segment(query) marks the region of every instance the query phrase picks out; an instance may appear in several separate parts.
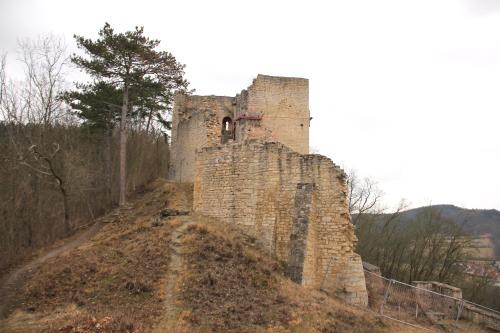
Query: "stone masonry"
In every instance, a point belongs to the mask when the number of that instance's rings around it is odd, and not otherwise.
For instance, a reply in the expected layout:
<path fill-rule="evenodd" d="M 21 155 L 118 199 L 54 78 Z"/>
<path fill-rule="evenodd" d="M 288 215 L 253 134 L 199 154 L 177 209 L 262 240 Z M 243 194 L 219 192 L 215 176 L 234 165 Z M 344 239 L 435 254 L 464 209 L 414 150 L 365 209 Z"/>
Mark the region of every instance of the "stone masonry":
<path fill-rule="evenodd" d="M 258 75 L 250 87 L 234 97 L 218 96 L 188 96 L 181 94 L 175 96 L 172 124 L 172 162 L 170 168 L 170 177 L 181 182 L 192 182 L 194 178 L 194 172 L 195 150 L 211 146 L 230 140 L 243 141 L 250 138 L 260 138 L 280 142 L 302 154 L 307 154 L 309 147 L 309 131 L 308 80 L 299 78 L 287 78 Z"/>
<path fill-rule="evenodd" d="M 321 289 L 332 295 L 336 295 L 353 304 L 366 305 L 368 301 L 361 259 L 355 252 L 356 238 L 348 211 L 347 190 L 344 172 L 328 158 L 320 155 L 308 155 L 309 136 L 308 81 L 304 79 L 274 77 L 259 75 L 250 87 L 235 97 L 197 96 L 176 96 L 174 110 L 172 136 L 172 178 L 179 181 L 194 182 L 194 211 L 237 225 L 244 232 L 257 238 L 268 252 L 287 264 L 287 274 L 294 281 L 306 287 Z"/>

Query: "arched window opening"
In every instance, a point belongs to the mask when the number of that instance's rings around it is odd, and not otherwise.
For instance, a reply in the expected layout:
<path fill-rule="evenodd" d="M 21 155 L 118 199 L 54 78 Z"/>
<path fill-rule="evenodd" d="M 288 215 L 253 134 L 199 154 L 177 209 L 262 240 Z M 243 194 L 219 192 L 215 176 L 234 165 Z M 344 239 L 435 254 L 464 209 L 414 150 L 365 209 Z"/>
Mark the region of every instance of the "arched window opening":
<path fill-rule="evenodd" d="M 222 121 L 221 141 L 223 144 L 227 142 L 231 139 L 233 138 L 233 128 L 232 119 L 229 117 L 224 117 Z"/>
<path fill-rule="evenodd" d="M 225 117 L 222 122 L 223 122 L 223 130 L 228 131 L 230 130 L 230 126 L 232 121 L 230 117 Z"/>

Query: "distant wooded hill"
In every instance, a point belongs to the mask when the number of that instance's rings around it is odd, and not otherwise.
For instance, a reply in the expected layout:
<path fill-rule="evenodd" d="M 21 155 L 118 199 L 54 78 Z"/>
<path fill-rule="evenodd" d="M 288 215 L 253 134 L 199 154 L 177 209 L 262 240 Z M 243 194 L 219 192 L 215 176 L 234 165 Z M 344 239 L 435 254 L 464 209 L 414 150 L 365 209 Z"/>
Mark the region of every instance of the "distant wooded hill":
<path fill-rule="evenodd" d="M 488 237 L 484 237 L 484 235 L 489 234 L 494 251 L 494 257 L 496 260 L 500 260 L 500 211 L 493 209 L 488 210 L 478 209 L 468 209 L 462 208 L 452 205 L 432 205 L 431 207 L 440 211 L 443 217 L 450 219 L 463 226 L 465 230 L 474 236 L 478 237 L 475 241 L 476 245 L 483 247 L 488 247 Z M 420 207 L 402 212 L 402 218 L 414 219 L 421 211 L 429 207 Z M 481 249 L 478 251 L 483 254 L 487 253 L 489 251 L 481 251 Z"/>

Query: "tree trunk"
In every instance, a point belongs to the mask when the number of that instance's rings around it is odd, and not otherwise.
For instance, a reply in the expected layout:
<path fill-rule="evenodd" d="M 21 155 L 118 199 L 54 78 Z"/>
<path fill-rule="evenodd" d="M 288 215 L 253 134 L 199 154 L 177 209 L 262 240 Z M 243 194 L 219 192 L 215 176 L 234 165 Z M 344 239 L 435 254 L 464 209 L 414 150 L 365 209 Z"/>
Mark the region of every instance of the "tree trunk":
<path fill-rule="evenodd" d="M 105 145 L 104 157 L 105 167 L 104 165 L 105 171 L 105 183 L 106 199 L 108 208 L 112 202 L 112 194 L 111 190 L 112 184 L 112 155 L 111 157 L 112 151 L 112 138 L 113 134 L 111 126 L 108 125 L 108 127 L 105 132 L 105 139 L 104 137 Z"/>
<path fill-rule="evenodd" d="M 120 171 L 119 180 L 120 186 L 119 201 L 119 205 L 122 206 L 126 203 L 126 155 L 127 133 L 127 126 L 128 100 L 128 85 L 129 84 L 125 83 L 124 88 L 123 100 L 120 127 Z"/>
<path fill-rule="evenodd" d="M 149 132 L 149 130 L 152 118 L 153 112 L 153 110 L 151 109 L 149 114 L 146 128 L 146 134 L 150 133 Z"/>
<path fill-rule="evenodd" d="M 65 232 L 68 236 L 71 230 L 69 213 L 69 209 L 68 196 L 61 179 L 59 177 L 58 179 L 58 183 L 60 191 L 63 197 L 64 217 L 64 222 Z"/>
<path fill-rule="evenodd" d="M 55 158 L 57 151 L 53 154 L 52 159 L 47 157 L 43 157 L 49 167 L 50 171 L 52 175 L 56 181 L 62 196 L 63 196 L 64 221 L 64 225 L 66 236 L 70 233 L 71 229 L 70 222 L 69 209 L 68 194 L 65 187 L 65 183 L 63 181 L 62 177 L 57 174 L 55 168 L 53 164 L 53 159 Z M 39 192 L 41 191 L 36 191 Z"/>

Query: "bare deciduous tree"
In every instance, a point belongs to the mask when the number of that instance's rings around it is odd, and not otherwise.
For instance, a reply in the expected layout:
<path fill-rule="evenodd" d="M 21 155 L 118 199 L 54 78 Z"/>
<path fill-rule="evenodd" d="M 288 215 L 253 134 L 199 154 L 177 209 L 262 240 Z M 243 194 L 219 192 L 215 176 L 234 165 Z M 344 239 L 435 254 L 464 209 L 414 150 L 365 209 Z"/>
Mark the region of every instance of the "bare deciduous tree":
<path fill-rule="evenodd" d="M 53 149 L 50 153 L 40 152 L 38 145 L 33 145 L 27 149 L 32 155 L 34 163 L 29 161 L 22 156 L 19 157 L 20 164 L 25 166 L 41 175 L 52 177 L 55 181 L 61 194 L 63 199 L 65 233 L 70 233 L 69 207 L 68 202 L 68 195 L 63 178 L 56 169 L 55 164 L 55 160 L 61 149 L 60 145 L 56 143 L 53 143 Z"/>
<path fill-rule="evenodd" d="M 27 120 L 31 123 L 40 124 L 46 126 L 60 119 L 65 113 L 62 100 L 57 97 L 66 89 L 65 71 L 69 61 L 66 51 L 66 47 L 62 39 L 51 35 L 40 37 L 35 41 L 27 39 L 19 41 L 20 59 L 24 65 L 25 75 L 25 79 L 22 86 L 22 93 L 21 97 L 22 101 L 23 109 L 26 113 Z"/>
<path fill-rule="evenodd" d="M 439 210 L 432 207 L 427 207 L 414 216 L 404 215 L 402 211 L 398 210 L 392 214 L 366 214 L 358 221 L 357 234 L 359 239 L 358 250 L 363 259 L 380 267 L 382 272 L 385 276 L 407 282 L 418 280 L 433 280 L 450 283 L 461 277 L 461 271 L 459 265 L 466 257 L 466 249 L 471 246 L 469 237 L 463 232 L 463 228 L 452 221 L 443 217 Z"/>
<path fill-rule="evenodd" d="M 1 104 L 2 106 L 5 87 L 6 72 L 5 74 L 6 60 L 7 55 L 6 53 L 2 53 L 1 55 L 0 53 L 0 106 Z"/>
<path fill-rule="evenodd" d="M 12 153 L 10 157 L 11 162 L 20 166 L 28 168 L 42 177 L 48 177 L 56 183 L 62 196 L 64 211 L 65 231 L 70 232 L 69 219 L 68 198 L 63 179 L 55 165 L 62 146 L 57 142 L 46 143 L 44 138 L 47 128 L 61 121 L 66 115 L 63 102 L 59 97 L 66 87 L 65 70 L 68 63 L 66 48 L 62 39 L 48 34 L 33 41 L 28 39 L 19 41 L 19 59 L 23 65 L 24 77 L 21 81 L 7 80 L 5 71 L 6 65 L 6 55 L 2 57 L 0 77 L 0 109 L 2 118 L 6 126 Z M 22 133 L 26 126 L 36 126 L 38 131 Z"/>
<path fill-rule="evenodd" d="M 347 181 L 349 193 L 349 208 L 359 241 L 357 250 L 365 260 L 379 266 L 385 275 L 406 281 L 435 279 L 439 281 L 448 281 L 454 279 L 459 273 L 457 264 L 464 259 L 466 248 L 471 245 L 469 239 L 464 233 L 462 227 L 443 217 L 440 212 L 430 207 L 425 209 L 413 218 L 402 217 L 403 212 L 407 207 L 403 199 L 395 211 L 388 213 L 381 205 L 382 192 L 374 181 L 368 178 L 360 179 L 354 171 L 350 171 Z"/>
<path fill-rule="evenodd" d="M 45 126 L 52 124 L 67 115 L 62 101 L 59 97 L 66 87 L 65 71 L 69 61 L 66 52 L 66 46 L 61 38 L 49 35 L 41 37 L 34 41 L 27 39 L 19 41 L 19 59 L 23 65 L 24 76 L 20 81 L 7 80 L 5 70 L 6 56 L 2 56 L 1 89 L 0 109 L 2 118 L 5 122 L 13 124 L 38 124 Z"/>
<path fill-rule="evenodd" d="M 59 96 L 66 86 L 65 76 L 67 59 L 64 50 L 64 42 L 50 35 L 33 41 L 25 40 L 20 42 L 19 63 L 23 66 L 25 75 L 19 79 L 9 76 L 6 56 L 0 52 L 0 271 L 34 249 L 66 236 L 77 228 L 87 225 L 91 219 L 104 213 L 118 202 L 118 184 L 117 173 L 113 170 L 118 170 L 118 152 L 112 147 L 118 147 L 118 136 L 112 131 L 96 131 L 82 123 L 73 113 L 66 110 L 66 104 Z M 131 183 L 141 186 L 160 176 L 165 176 L 167 171 L 168 145 L 157 135 L 144 133 L 143 128 L 131 129 L 128 145 L 131 158 L 127 161 L 130 170 L 127 180 Z M 109 149 L 102 149 L 106 140 Z"/>
<path fill-rule="evenodd" d="M 378 187 L 376 182 L 371 179 L 367 178 L 360 179 L 355 170 L 351 170 L 348 174 L 347 181 L 349 205 L 349 211 L 351 215 L 353 224 L 356 224 L 362 214 L 369 213 L 380 213 L 384 210 L 380 206 L 380 201 L 383 195 L 383 193 Z"/>

